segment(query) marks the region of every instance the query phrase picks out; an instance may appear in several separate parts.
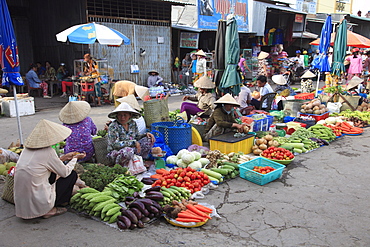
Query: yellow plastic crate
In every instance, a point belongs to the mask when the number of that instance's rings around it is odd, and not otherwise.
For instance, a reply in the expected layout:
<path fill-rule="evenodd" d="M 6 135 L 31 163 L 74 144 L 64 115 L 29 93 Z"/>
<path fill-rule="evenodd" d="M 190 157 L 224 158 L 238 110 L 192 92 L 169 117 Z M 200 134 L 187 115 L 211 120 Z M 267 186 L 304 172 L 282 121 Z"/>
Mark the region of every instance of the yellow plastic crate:
<path fill-rule="evenodd" d="M 235 138 L 234 136 L 235 132 L 231 132 L 224 134 L 213 137 L 209 139 L 210 146 L 210 150 L 218 150 L 226 154 L 232 152 L 238 152 L 240 151 L 246 154 L 251 153 L 252 153 L 252 147 L 254 143 L 254 135 L 247 135 L 243 137 Z"/>

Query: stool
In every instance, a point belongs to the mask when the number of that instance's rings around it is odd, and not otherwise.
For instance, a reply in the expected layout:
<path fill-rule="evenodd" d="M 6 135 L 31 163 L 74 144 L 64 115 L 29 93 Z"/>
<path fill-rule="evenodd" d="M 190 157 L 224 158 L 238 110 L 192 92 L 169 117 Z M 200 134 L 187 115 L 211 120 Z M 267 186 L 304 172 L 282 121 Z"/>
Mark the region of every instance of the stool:
<path fill-rule="evenodd" d="M 95 107 L 96 105 L 96 101 L 95 97 L 96 97 L 95 91 L 94 82 L 89 82 L 83 81 L 85 82 L 81 82 L 81 96 L 84 97 L 87 102 L 89 101 L 89 97 L 92 96 L 93 102 Z"/>

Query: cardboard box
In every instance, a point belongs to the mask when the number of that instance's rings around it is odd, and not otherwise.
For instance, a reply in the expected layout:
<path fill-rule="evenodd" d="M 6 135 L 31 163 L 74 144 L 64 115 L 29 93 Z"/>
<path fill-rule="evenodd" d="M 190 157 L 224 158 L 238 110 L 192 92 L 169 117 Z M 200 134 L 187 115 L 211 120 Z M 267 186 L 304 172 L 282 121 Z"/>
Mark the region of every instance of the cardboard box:
<path fill-rule="evenodd" d="M 34 99 L 33 97 L 29 97 L 27 98 L 17 99 L 18 105 L 19 116 L 24 116 L 31 115 L 35 114 Z M 1 113 L 5 115 L 7 117 L 17 117 L 16 113 L 15 102 L 14 100 L 3 100 L 1 104 Z"/>

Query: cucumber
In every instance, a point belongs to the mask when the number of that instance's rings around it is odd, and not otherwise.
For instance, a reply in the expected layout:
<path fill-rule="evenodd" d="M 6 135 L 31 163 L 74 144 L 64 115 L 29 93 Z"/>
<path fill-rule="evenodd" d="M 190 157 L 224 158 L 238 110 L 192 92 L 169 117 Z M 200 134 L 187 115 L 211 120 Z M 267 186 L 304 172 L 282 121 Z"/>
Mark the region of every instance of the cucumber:
<path fill-rule="evenodd" d="M 293 151 L 295 153 L 302 153 L 303 152 L 302 149 L 294 148 Z"/>
<path fill-rule="evenodd" d="M 222 178 L 222 174 L 206 169 L 202 168 L 201 171 L 207 175 L 218 179 Z"/>
<path fill-rule="evenodd" d="M 208 176 L 209 180 L 214 182 L 219 183 L 220 181 L 218 179 L 211 176 Z"/>
<path fill-rule="evenodd" d="M 229 170 L 217 168 L 211 168 L 211 172 L 212 171 L 216 172 L 222 175 L 227 175 L 229 172 Z"/>
<path fill-rule="evenodd" d="M 222 169 L 229 169 L 234 170 L 237 169 L 233 166 L 226 165 L 222 165 Z"/>
<path fill-rule="evenodd" d="M 239 167 L 237 163 L 229 162 L 222 162 L 221 165 L 226 165 L 234 167 L 235 169 L 239 169 Z"/>

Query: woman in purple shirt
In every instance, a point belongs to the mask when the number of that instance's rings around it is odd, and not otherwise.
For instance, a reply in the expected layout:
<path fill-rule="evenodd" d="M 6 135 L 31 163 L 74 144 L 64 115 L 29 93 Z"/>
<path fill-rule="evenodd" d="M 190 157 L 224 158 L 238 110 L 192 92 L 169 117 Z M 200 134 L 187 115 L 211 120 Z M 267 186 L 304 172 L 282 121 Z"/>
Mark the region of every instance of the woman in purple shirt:
<path fill-rule="evenodd" d="M 71 129 L 72 133 L 66 140 L 66 144 L 64 148 L 64 153 L 75 152 L 86 152 L 86 157 L 79 161 L 83 162 L 91 159 L 94 154 L 94 148 L 92 139 L 92 135 L 96 135 L 97 128 L 90 117 L 87 116 L 91 109 L 90 105 L 85 101 L 73 101 L 66 104 L 62 109 L 59 114 L 59 118 L 63 125 Z"/>

